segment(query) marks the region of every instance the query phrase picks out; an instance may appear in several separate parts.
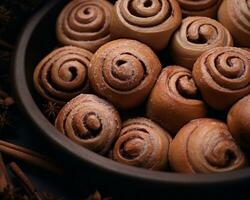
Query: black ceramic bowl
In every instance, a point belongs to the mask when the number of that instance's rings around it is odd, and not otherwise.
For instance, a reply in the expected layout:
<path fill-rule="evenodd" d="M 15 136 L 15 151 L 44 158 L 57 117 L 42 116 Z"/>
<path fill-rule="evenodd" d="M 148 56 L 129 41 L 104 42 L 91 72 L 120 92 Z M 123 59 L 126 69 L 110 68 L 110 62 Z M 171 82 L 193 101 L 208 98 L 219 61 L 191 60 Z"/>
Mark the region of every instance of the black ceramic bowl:
<path fill-rule="evenodd" d="M 44 116 L 39 109 L 35 101 L 36 95 L 33 88 L 32 78 L 34 69 L 39 60 L 56 46 L 55 31 L 55 24 L 56 18 L 62 8 L 66 2 L 65 0 L 50 0 L 48 4 L 37 13 L 29 22 L 21 35 L 14 59 L 13 68 L 13 75 L 17 97 L 21 106 L 29 118 L 36 126 L 42 134 L 46 136 L 60 148 L 64 150 L 65 154 L 69 154 L 71 159 L 75 160 L 92 169 L 90 173 L 99 175 L 96 181 L 101 181 L 110 186 L 120 189 L 125 187 L 116 187 L 124 184 L 128 184 L 132 187 L 126 187 L 126 189 L 133 189 L 141 186 L 148 192 L 153 191 L 167 192 L 180 193 L 180 191 L 190 192 L 197 191 L 198 187 L 200 191 L 220 190 L 225 187 L 243 187 L 250 179 L 250 169 L 248 168 L 231 172 L 205 175 L 204 174 L 194 175 L 189 175 L 174 173 L 152 171 L 128 166 L 115 162 L 90 151 L 74 143 L 58 132 L 48 120 Z M 116 181 L 114 185 L 112 181 Z"/>

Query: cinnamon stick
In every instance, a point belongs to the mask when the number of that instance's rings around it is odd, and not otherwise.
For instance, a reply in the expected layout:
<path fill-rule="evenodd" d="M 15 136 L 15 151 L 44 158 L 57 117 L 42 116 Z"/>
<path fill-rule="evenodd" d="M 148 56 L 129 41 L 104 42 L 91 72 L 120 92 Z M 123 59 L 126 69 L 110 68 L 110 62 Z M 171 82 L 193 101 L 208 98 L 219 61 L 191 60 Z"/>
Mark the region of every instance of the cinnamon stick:
<path fill-rule="evenodd" d="M 15 162 L 11 162 L 9 165 L 9 166 L 12 171 L 17 177 L 30 197 L 31 198 L 35 200 L 42 200 L 42 198 L 40 194 L 37 189 L 30 180 L 21 169 Z"/>
<path fill-rule="evenodd" d="M 9 185 L 8 182 L 7 173 L 5 165 L 2 158 L 2 156 L 0 153 L 0 192 L 4 192 L 4 191 L 8 186 Z"/>
<path fill-rule="evenodd" d="M 61 175 L 63 172 L 63 170 L 61 166 L 60 166 L 51 159 L 43 155 L 28 149 L 11 143 L 1 140 L 0 141 L 0 152 L 7 155 L 26 162 L 32 165 L 36 166 L 54 173 L 57 174 Z"/>

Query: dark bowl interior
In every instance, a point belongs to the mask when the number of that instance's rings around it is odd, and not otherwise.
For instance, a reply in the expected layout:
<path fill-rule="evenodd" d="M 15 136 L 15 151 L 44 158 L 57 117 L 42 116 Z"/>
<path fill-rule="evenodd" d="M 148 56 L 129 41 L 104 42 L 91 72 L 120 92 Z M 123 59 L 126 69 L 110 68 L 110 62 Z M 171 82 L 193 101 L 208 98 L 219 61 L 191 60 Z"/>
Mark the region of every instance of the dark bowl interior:
<path fill-rule="evenodd" d="M 39 130 L 43 134 L 49 138 L 55 144 L 69 154 L 70 154 L 72 159 L 75 159 L 87 166 L 90 166 L 95 172 L 99 172 L 107 177 L 114 177 L 121 182 L 128 181 L 135 185 L 142 185 L 149 188 L 157 188 L 163 191 L 166 191 L 170 188 L 180 188 L 197 189 L 197 187 L 216 188 L 227 185 L 238 185 L 250 180 L 250 169 L 248 168 L 231 172 L 216 174 L 210 174 L 206 175 L 202 174 L 194 175 L 179 174 L 170 172 L 164 172 L 152 171 L 123 165 L 108 159 L 90 151 L 74 143 L 58 132 L 48 120 L 44 116 L 37 105 L 36 100 L 39 99 L 34 91 L 32 79 L 34 69 L 38 62 L 49 52 L 56 47 L 55 30 L 55 22 L 58 14 L 67 1 L 63 0 L 52 0 L 43 8 L 29 21 L 22 34 L 19 41 L 13 63 L 13 75 L 17 97 L 21 106 L 29 118 Z"/>

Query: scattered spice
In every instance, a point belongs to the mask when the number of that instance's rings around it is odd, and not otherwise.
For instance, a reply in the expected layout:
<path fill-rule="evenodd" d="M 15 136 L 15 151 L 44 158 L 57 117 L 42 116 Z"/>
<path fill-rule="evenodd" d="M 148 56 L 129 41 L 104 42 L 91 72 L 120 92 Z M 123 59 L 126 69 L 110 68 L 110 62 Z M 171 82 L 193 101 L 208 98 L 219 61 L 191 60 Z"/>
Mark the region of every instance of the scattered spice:
<path fill-rule="evenodd" d="M 89 195 L 85 200 L 111 200 L 112 198 L 111 197 L 107 197 L 103 198 L 102 197 L 99 191 L 97 189 L 94 193 Z"/>
<path fill-rule="evenodd" d="M 11 97 L 5 92 L 1 90 L 0 91 L 0 133 L 5 132 L 2 130 L 6 129 L 11 126 L 11 118 L 9 114 L 10 108 L 14 103 L 14 101 L 12 97 Z"/>
<path fill-rule="evenodd" d="M 63 173 L 63 169 L 56 163 L 51 159 L 43 155 L 23 147 L 11 143 L 5 142 L 7 141 L 0 140 L 0 152 L 4 154 L 6 154 L 17 159 L 24 161 L 28 163 L 44 169 L 54 173 L 57 174 L 61 175 Z"/>
<path fill-rule="evenodd" d="M 1 107 L 6 108 L 14 104 L 15 103 L 12 97 L 11 97 L 5 92 L 1 90 L 0 91 L 0 105 Z"/>
<path fill-rule="evenodd" d="M 62 197 L 55 197 L 53 194 L 46 192 L 42 194 L 44 195 L 43 196 L 44 200 L 64 200 L 64 198 Z"/>
<path fill-rule="evenodd" d="M 26 198 L 27 196 L 22 194 L 22 189 L 20 188 L 16 188 L 10 189 L 10 187 L 8 187 L 3 191 L 5 192 L 0 193 L 0 198 L 3 200 L 24 200 L 28 199 Z"/>
<path fill-rule="evenodd" d="M 4 112 L 0 113 L 0 135 L 6 127 L 10 127 L 11 125 L 11 121 L 10 123 L 11 120 L 8 114 L 6 113 L 8 112 Z"/>
<path fill-rule="evenodd" d="M 30 198 L 31 199 L 33 198 L 35 200 L 42 200 L 42 198 L 40 194 L 36 188 L 32 183 L 30 180 L 19 167 L 15 162 L 13 162 L 9 164 L 10 168 L 15 175 L 17 176 L 23 187 L 26 191 Z"/>
<path fill-rule="evenodd" d="M 55 197 L 50 193 L 46 192 L 42 193 L 38 192 L 37 188 L 35 186 L 25 173 L 22 170 L 15 162 L 11 162 L 9 165 L 10 168 L 13 173 L 18 179 L 21 185 L 25 192 L 23 192 L 21 188 L 16 188 L 10 189 L 9 187 L 4 190 L 5 191 L 1 193 L 0 196 L 2 200 L 63 200 L 63 198 L 59 198 Z"/>
<path fill-rule="evenodd" d="M 10 10 L 8 10 L 5 6 L 1 5 L 0 8 L 0 26 L 1 24 L 0 28 L 1 26 L 0 30 L 3 31 L 4 27 L 8 24 L 11 18 L 11 14 Z M 0 40 L 0 44 L 1 46 L 1 42 Z"/>
<path fill-rule="evenodd" d="M 43 112 L 47 119 L 53 123 L 54 123 L 55 120 L 58 114 L 62 107 L 58 105 L 58 104 L 54 102 L 49 101 L 47 102 L 44 104 L 43 104 L 42 108 L 42 112 Z"/>

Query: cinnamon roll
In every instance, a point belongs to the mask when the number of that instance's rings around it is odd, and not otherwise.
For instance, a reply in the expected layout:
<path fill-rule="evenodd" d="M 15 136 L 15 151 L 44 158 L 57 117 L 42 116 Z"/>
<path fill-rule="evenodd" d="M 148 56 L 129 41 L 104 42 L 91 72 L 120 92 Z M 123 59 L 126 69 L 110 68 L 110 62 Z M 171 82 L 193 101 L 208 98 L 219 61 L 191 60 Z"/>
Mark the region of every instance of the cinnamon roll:
<path fill-rule="evenodd" d="M 112 152 L 113 159 L 121 163 L 133 166 L 155 170 L 163 170 L 167 168 L 168 162 L 168 152 L 171 139 L 170 135 L 164 130 L 159 126 L 150 120 L 145 118 L 133 118 L 135 119 L 130 119 L 123 123 L 121 133 L 115 144 L 114 148 Z"/>
<path fill-rule="evenodd" d="M 166 47 L 171 36 L 173 32 L 177 29 L 181 22 L 181 12 L 180 8 L 178 4 L 175 0 L 118 0 L 115 5 L 114 17 L 112 18 L 111 27 L 110 31 L 113 38 L 128 38 L 137 40 L 142 42 L 148 45 L 155 50 L 160 50 Z"/>
<path fill-rule="evenodd" d="M 204 53 L 199 57 L 194 65 L 193 72 L 193 76 L 196 83 L 201 92 L 204 99 L 211 107 L 217 110 L 226 110 L 239 99 L 250 93 L 250 52 L 247 51 L 240 48 L 230 47 L 219 47 L 210 50 Z"/>
<path fill-rule="evenodd" d="M 80 145 L 100 154 L 104 154 L 108 152 L 112 144 L 116 139 L 119 135 L 121 127 L 121 122 L 119 114 L 111 104 L 105 101 L 94 95 L 88 94 L 81 94 L 70 101 L 65 105 L 59 113 L 56 119 L 55 123 L 55 127 L 63 134 L 72 140 Z"/>
<path fill-rule="evenodd" d="M 250 95 L 248 95 L 233 105 L 233 106 L 230 110 L 227 117 L 227 123 L 230 131 L 237 142 L 245 148 L 250 149 L 250 101 Z"/>
<path fill-rule="evenodd" d="M 192 69 L 194 63 L 199 56 L 205 51 L 215 47 L 226 46 L 233 46 L 233 41 L 231 36 L 229 32 L 225 27 L 215 20 L 205 17 L 186 17 L 182 22 L 181 26 L 175 33 L 171 41 L 170 50 L 171 48 L 172 59 L 174 63 L 190 69 Z"/>
<path fill-rule="evenodd" d="M 170 146 L 169 156 L 170 164 L 173 170 L 178 172 L 189 173 L 203 173 L 224 172 L 239 169 L 244 167 L 246 163 L 246 159 L 243 153 L 237 145 L 231 135 L 227 127 L 223 122 L 213 119 L 208 119 L 205 118 L 192 121 L 183 127 L 177 134 Z"/>
<path fill-rule="evenodd" d="M 33 77 L 34 85 L 39 94 L 46 99 L 52 102 L 59 104 L 64 104 L 71 99 L 81 93 L 85 93 L 89 91 L 88 71 L 90 60 L 92 56 L 92 53 L 86 50 L 79 48 L 71 46 L 66 46 L 53 51 L 40 61 L 40 63 L 36 66 Z"/>
<path fill-rule="evenodd" d="M 94 90 L 100 95 L 104 97 L 117 106 L 124 109 L 132 108 L 142 103 L 149 93 L 153 86 L 161 70 L 161 64 L 158 58 L 150 48 L 143 44 L 134 40 L 120 39 L 108 43 L 104 45 L 96 52 L 91 60 L 89 72 L 89 79 Z"/>
<path fill-rule="evenodd" d="M 177 133 L 181 127 L 193 119 L 205 117 L 207 113 L 207 110 L 204 102 L 199 99 L 199 94 L 198 89 L 195 84 L 191 73 L 188 69 L 178 66 L 169 66 L 163 70 L 152 91 L 148 100 L 147 109 L 147 116 L 158 123 L 163 127 L 169 131 L 173 136 Z"/>
<path fill-rule="evenodd" d="M 221 3 L 221 0 L 177 0 L 182 10 L 182 13 L 184 17 L 191 16 L 202 16 L 206 17 L 215 18 L 217 17 L 217 11 Z"/>
<path fill-rule="evenodd" d="M 218 14 L 218 20 L 229 30 L 233 37 L 235 42 L 238 46 L 250 47 L 250 0 L 224 0 L 219 9 Z"/>
<path fill-rule="evenodd" d="M 62 11 L 59 16 L 57 20 L 56 29 L 57 38 L 61 44 L 66 45 L 72 45 L 80 47 L 88 50 L 94 52 L 101 46 L 111 40 L 109 30 L 112 16 L 113 8 L 112 4 L 105 0 L 75 0 L 69 2 Z"/>

